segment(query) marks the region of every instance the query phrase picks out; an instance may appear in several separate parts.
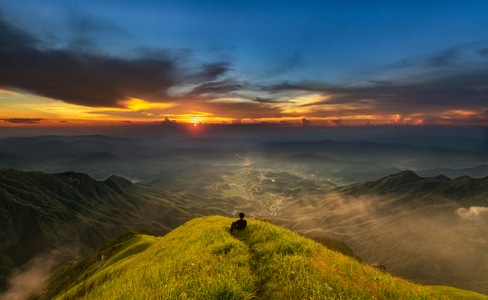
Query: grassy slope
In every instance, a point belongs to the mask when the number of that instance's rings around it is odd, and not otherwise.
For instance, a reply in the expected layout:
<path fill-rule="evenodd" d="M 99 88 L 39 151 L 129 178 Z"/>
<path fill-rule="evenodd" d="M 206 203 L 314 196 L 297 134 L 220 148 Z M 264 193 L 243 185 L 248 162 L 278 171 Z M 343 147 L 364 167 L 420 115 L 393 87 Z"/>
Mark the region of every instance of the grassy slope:
<path fill-rule="evenodd" d="M 261 221 L 249 220 L 248 230 L 232 235 L 227 230 L 232 219 L 218 216 L 195 218 L 164 236 L 159 237 L 137 234 L 128 234 L 107 244 L 82 261 L 63 266 L 55 272 L 47 292 L 42 298 L 73 299 L 488 299 L 486 296 L 447 287 L 430 287 L 420 286 L 375 269 L 346 256 L 330 250 L 315 242 L 286 229 Z M 101 265 L 99 257 L 103 254 L 105 258 Z"/>
<path fill-rule="evenodd" d="M 129 230 L 144 229 L 157 234 L 164 234 L 191 219 L 198 216 L 225 213 L 233 204 L 216 206 L 216 199 L 201 197 L 186 193 L 167 193 L 151 187 L 133 183 L 120 177 L 113 176 L 103 181 L 97 181 L 85 174 L 70 172 L 51 174 L 40 172 L 26 172 L 0 168 L 0 292 L 7 287 L 6 281 L 13 269 L 21 266 L 41 253 L 47 253 L 54 249 L 65 249 L 61 252 L 75 256 L 78 252 L 85 255 L 109 240 Z"/>

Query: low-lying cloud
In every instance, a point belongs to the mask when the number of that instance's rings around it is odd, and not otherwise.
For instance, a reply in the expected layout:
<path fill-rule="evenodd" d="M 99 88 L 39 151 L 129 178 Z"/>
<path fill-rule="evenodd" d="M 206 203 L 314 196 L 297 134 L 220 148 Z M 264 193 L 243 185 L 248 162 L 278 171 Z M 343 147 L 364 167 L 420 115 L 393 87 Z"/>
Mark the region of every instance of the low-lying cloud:
<path fill-rule="evenodd" d="M 8 282 L 8 290 L 4 293 L 0 295 L 0 300 L 21 300 L 28 299 L 31 295 L 42 292 L 46 286 L 49 274 L 60 262 L 67 253 L 73 254 L 78 252 L 71 249 L 58 249 L 36 256 L 23 266 L 13 272 Z"/>
<path fill-rule="evenodd" d="M 407 278 L 429 282 L 434 282 L 463 287 L 464 281 L 476 280 L 483 281 L 487 280 L 486 239 L 483 233 L 486 226 L 486 218 L 480 216 L 488 215 L 488 207 L 453 208 L 453 203 L 440 199 L 433 206 L 409 206 L 408 202 L 397 201 L 392 197 L 368 196 L 350 197 L 332 193 L 326 193 L 319 197 L 300 197 L 282 208 L 280 220 L 286 226 L 310 236 L 325 236 L 333 237 L 345 242 L 364 262 L 385 264 L 389 272 Z M 455 222 L 457 216 L 470 220 L 477 218 L 480 222 Z M 321 207 L 320 211 L 315 210 L 316 207 Z"/>
<path fill-rule="evenodd" d="M 468 208 L 460 208 L 456 210 L 456 214 L 462 218 L 465 219 L 471 219 L 480 217 L 482 215 L 488 215 L 488 207 L 484 207 L 472 206 Z"/>
<path fill-rule="evenodd" d="M 3 121 L 11 123 L 26 124 L 32 124 L 39 123 L 45 119 L 41 118 L 10 118 L 8 119 L 3 119 Z"/>

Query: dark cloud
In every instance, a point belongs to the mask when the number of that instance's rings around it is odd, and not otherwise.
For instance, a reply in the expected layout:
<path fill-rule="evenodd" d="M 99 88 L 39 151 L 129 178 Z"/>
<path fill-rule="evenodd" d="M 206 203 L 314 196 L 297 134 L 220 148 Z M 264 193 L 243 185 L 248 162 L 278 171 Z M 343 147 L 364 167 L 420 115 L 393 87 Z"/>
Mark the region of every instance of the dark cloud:
<path fill-rule="evenodd" d="M 2 41 L 0 47 L 1 51 L 13 50 L 17 50 L 17 48 L 22 48 L 26 45 L 30 46 L 35 45 L 37 41 L 33 38 L 25 33 L 19 28 L 12 26 L 2 19 L 0 13 L 0 41 Z"/>
<path fill-rule="evenodd" d="M 425 58 L 426 67 L 432 67 L 436 68 L 441 67 L 457 67 L 459 63 L 457 63 L 459 58 L 458 55 L 459 55 L 456 49 L 450 49 L 448 50 L 439 52 L 429 56 Z"/>
<path fill-rule="evenodd" d="M 353 85 L 340 85 L 332 86 L 317 82 L 286 82 L 262 88 L 263 90 L 272 93 L 290 92 L 290 91 L 323 94 L 323 100 L 305 103 L 300 107 L 309 107 L 314 110 L 311 115 L 326 112 L 343 116 L 350 115 L 370 115 L 393 114 L 407 115 L 416 114 L 436 114 L 451 110 L 461 110 L 482 111 L 488 107 L 488 63 L 476 57 L 475 54 L 485 47 L 488 42 L 484 41 L 435 53 L 414 59 L 403 60 L 400 64 L 391 65 L 389 71 L 400 68 L 411 69 L 401 76 L 392 76 L 388 79 L 383 79 L 383 73 L 379 72 L 377 79 L 369 72 L 370 78 L 364 83 Z M 471 62 L 462 67 L 461 61 Z M 415 65 L 416 71 L 410 72 Z"/>
<path fill-rule="evenodd" d="M 129 34 L 118 26 L 105 20 L 91 17 L 86 14 L 79 13 L 76 8 L 70 7 L 68 9 L 69 16 L 68 19 L 68 23 L 70 35 L 68 37 L 68 46 L 73 49 L 96 49 L 99 45 L 99 43 L 105 43 L 113 40 L 120 36 L 126 36 Z"/>
<path fill-rule="evenodd" d="M 342 121 L 343 120 L 339 118 L 337 119 L 329 120 L 329 124 L 332 126 L 343 126 Z"/>
<path fill-rule="evenodd" d="M 236 82 L 232 80 L 223 80 L 221 81 L 216 81 L 206 82 L 201 84 L 194 88 L 188 93 L 187 92 L 186 97 L 214 96 L 225 95 L 237 90 L 241 90 L 242 86 Z"/>
<path fill-rule="evenodd" d="M 465 55 L 466 46 L 458 46 L 439 51 L 426 55 L 416 57 L 406 58 L 399 61 L 386 67 L 387 71 L 390 69 L 406 69 L 410 68 L 414 69 L 433 70 L 440 69 L 445 70 L 445 68 L 453 68 L 462 67 L 463 59 Z"/>
<path fill-rule="evenodd" d="M 89 53 L 71 49 L 43 49 L 36 40 L 21 30 L 0 19 L 0 62 L 2 66 L 0 70 L 0 87 L 11 89 L 27 91 L 38 95 L 63 101 L 68 103 L 96 107 L 121 107 L 121 102 L 129 97 L 140 98 L 148 100 L 166 101 L 170 99 L 167 92 L 170 88 L 187 81 L 201 84 L 191 94 L 197 97 L 200 93 L 217 92 L 220 88 L 229 90 L 230 86 L 222 82 L 209 82 L 226 73 L 230 68 L 228 63 L 214 63 L 196 67 L 188 73 L 176 63 L 182 58 L 160 51 L 159 55 L 124 58 L 105 54 Z"/>
<path fill-rule="evenodd" d="M 293 71 L 303 65 L 304 63 L 303 59 L 302 54 L 299 50 L 296 50 L 291 56 L 287 58 L 282 62 L 280 62 L 280 65 L 266 72 L 267 76 L 273 76 L 285 74 Z"/>
<path fill-rule="evenodd" d="M 335 87 L 326 83 L 321 82 L 317 81 L 313 82 L 314 81 L 301 81 L 295 82 L 286 81 L 276 84 L 272 84 L 265 86 L 260 86 L 260 91 L 267 92 L 274 94 L 275 93 L 279 93 L 291 91 L 295 91 L 318 92 L 324 92 Z"/>
<path fill-rule="evenodd" d="M 221 102 L 217 103 L 213 102 L 205 103 L 205 108 L 209 111 L 211 111 L 214 115 L 226 118 L 241 119 L 248 118 L 252 119 L 253 118 L 259 119 L 260 118 L 276 118 L 283 117 L 279 108 L 270 106 L 265 104 L 253 102 Z"/>
<path fill-rule="evenodd" d="M 478 50 L 479 55 L 486 57 L 488 57 L 488 48 L 485 48 Z"/>
<path fill-rule="evenodd" d="M 256 102 L 263 103 L 275 103 L 276 101 L 276 99 L 270 98 L 255 97 L 250 100 L 252 100 Z"/>
<path fill-rule="evenodd" d="M 205 64 L 201 67 L 201 71 L 187 76 L 184 79 L 185 82 L 192 83 L 200 83 L 203 81 L 215 80 L 219 77 L 226 74 L 227 72 L 231 70 L 231 65 L 227 62 L 219 62 L 217 63 Z"/>
<path fill-rule="evenodd" d="M 41 118 L 10 118 L 8 119 L 3 119 L 3 121 L 11 123 L 17 123 L 32 124 L 39 123 L 45 119 Z"/>
<path fill-rule="evenodd" d="M 336 104 L 353 107 L 364 107 L 363 113 L 368 114 L 393 114 L 434 113 L 452 109 L 461 110 L 477 110 L 482 109 L 488 106 L 486 99 L 488 99 L 488 72 L 475 72 L 455 75 L 422 82 L 403 85 L 400 82 L 395 85 L 384 86 L 352 87 L 342 87 L 325 89 L 322 92 L 330 97 L 318 102 L 305 104 L 309 106 L 332 105 Z"/>
<path fill-rule="evenodd" d="M 311 121 L 305 118 L 302 118 L 301 121 L 302 126 L 307 127 L 311 126 Z"/>

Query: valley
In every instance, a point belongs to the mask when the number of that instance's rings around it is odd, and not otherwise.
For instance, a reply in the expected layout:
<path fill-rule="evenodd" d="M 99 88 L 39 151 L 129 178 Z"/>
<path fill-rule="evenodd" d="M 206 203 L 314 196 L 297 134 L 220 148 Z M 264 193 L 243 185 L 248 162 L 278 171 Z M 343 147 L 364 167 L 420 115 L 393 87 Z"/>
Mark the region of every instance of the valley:
<path fill-rule="evenodd" d="M 267 136 L 250 138 L 244 135 L 230 137 L 221 133 L 204 137 L 162 135 L 157 138 L 89 136 L 51 136 L 0 139 L 0 166 L 3 176 L 1 194 L 3 222 L 3 239 L 12 241 L 7 249 L 3 246 L 0 257 L 9 268 L 1 270 L 4 281 L 14 268 L 18 268 L 43 251 L 49 251 L 65 244 L 72 244 L 82 250 L 76 253 L 82 256 L 105 241 L 128 230 L 143 229 L 163 235 L 191 218 L 209 215 L 220 215 L 235 218 L 241 210 L 250 218 L 266 219 L 306 236 L 318 239 L 326 238 L 344 242 L 364 263 L 385 265 L 389 273 L 423 284 L 443 284 L 488 294 L 488 257 L 488 241 L 484 230 L 488 224 L 488 173 L 484 166 L 488 160 L 484 148 L 459 149 L 414 143 L 406 144 L 397 142 L 331 139 L 326 136 L 313 136 L 293 142 Z M 33 251 L 13 259 L 12 254 L 20 246 Z M 79 180 L 90 184 L 76 187 Z M 46 247 L 35 247 L 35 240 Z M 81 219 L 85 230 L 79 230 L 80 224 Z"/>

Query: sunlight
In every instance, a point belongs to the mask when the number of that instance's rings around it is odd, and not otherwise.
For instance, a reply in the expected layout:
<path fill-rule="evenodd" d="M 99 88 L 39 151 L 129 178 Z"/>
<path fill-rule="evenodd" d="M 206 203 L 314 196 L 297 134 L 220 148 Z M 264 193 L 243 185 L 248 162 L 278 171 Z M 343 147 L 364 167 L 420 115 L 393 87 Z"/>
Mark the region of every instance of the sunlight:
<path fill-rule="evenodd" d="M 73 119 L 74 115 L 78 119 L 90 120 L 102 118 L 106 118 L 106 114 L 93 113 L 94 109 L 51 99 L 34 95 L 28 94 L 8 93 L 1 89 L 0 96 L 0 102 L 2 102 L 2 113 L 7 115 L 10 118 L 39 118 L 55 120 L 66 119 Z M 4 115 L 0 117 L 6 117 Z"/>
<path fill-rule="evenodd" d="M 197 124 L 210 122 L 211 123 L 215 122 L 218 118 L 215 118 L 212 114 L 208 112 L 198 111 L 194 111 L 193 113 L 189 114 L 181 114 L 177 116 L 178 123 L 179 122 L 193 124 Z"/>
<path fill-rule="evenodd" d="M 204 120 L 204 117 L 191 117 L 190 119 L 189 117 L 189 122 L 193 124 L 195 126 L 196 126 Z"/>
<path fill-rule="evenodd" d="M 174 106 L 175 105 L 169 103 L 153 102 L 149 102 L 145 100 L 136 98 L 130 98 L 129 100 L 119 102 L 123 105 L 128 109 L 136 111 L 151 109 L 166 109 Z"/>
<path fill-rule="evenodd" d="M 280 108 L 282 113 L 287 114 L 307 114 L 315 110 L 314 106 L 321 104 L 325 101 L 331 97 L 320 94 L 311 94 L 309 95 L 298 96 L 291 99 L 287 102 L 281 103 L 278 105 Z"/>
<path fill-rule="evenodd" d="M 448 118 L 458 118 L 462 117 L 463 118 L 476 116 L 476 115 L 480 114 L 480 113 L 476 111 L 466 110 L 448 110 L 450 111 L 446 111 L 443 113 L 443 117 Z"/>
<path fill-rule="evenodd" d="M 18 95 L 18 93 L 14 91 L 3 89 L 0 88 L 0 94 L 5 94 L 14 95 Z"/>

